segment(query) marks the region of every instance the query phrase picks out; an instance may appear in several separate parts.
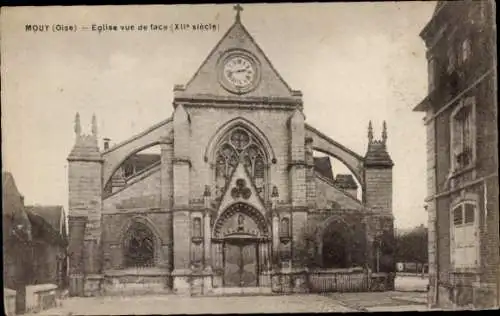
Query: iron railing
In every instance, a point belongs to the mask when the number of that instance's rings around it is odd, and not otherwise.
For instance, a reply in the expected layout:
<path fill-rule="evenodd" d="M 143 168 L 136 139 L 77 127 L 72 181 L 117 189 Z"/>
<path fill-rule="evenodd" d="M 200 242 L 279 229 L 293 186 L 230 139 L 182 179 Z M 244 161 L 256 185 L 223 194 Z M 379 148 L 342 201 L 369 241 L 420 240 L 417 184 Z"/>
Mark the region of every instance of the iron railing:
<path fill-rule="evenodd" d="M 316 271 L 309 272 L 308 278 L 309 288 L 311 292 L 321 293 L 328 292 L 366 292 L 370 290 L 370 278 L 367 272 L 335 271 L 322 270 Z"/>

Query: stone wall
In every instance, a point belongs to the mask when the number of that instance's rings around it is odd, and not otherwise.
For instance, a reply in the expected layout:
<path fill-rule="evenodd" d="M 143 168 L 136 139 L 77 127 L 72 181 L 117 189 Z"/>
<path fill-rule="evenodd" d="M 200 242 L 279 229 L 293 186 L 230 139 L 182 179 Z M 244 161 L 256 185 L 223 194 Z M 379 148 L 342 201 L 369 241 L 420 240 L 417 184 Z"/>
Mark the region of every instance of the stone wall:
<path fill-rule="evenodd" d="M 377 211 L 392 214 L 392 196 L 393 192 L 392 187 L 392 168 L 382 167 L 369 167 L 367 166 L 365 170 L 365 185 L 366 183 L 364 199 L 368 207 L 370 207 Z"/>
<path fill-rule="evenodd" d="M 197 108 L 192 107 L 185 110 L 189 113 L 190 125 L 190 142 L 183 142 L 176 137 L 175 141 L 190 148 L 190 157 L 191 165 L 189 178 L 191 179 L 189 191 L 190 193 L 190 199 L 202 199 L 205 185 L 212 185 L 213 177 L 213 170 L 210 166 L 211 161 L 204 162 L 204 153 L 208 145 L 212 140 L 218 130 L 225 124 L 236 118 L 245 118 L 244 122 L 248 122 L 260 131 L 267 139 L 275 154 L 276 164 L 270 164 L 269 175 L 269 183 L 277 186 L 280 196 L 280 200 L 287 201 L 290 199 L 288 186 L 289 181 L 288 176 L 288 142 L 289 138 L 287 125 L 287 121 L 292 113 L 291 111 L 275 110 L 261 110 L 257 111 L 250 108 L 245 109 L 227 108 L 213 108 L 211 109 Z"/>

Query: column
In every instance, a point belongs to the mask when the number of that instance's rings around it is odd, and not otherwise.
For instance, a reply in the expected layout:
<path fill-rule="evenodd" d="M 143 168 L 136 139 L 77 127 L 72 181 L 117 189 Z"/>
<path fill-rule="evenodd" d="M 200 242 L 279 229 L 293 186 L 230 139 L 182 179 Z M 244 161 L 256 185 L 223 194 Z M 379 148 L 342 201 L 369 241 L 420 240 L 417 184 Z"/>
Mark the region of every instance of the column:
<path fill-rule="evenodd" d="M 274 260 L 273 260 L 273 269 L 276 268 L 274 265 L 278 263 L 280 259 L 279 256 L 279 242 L 280 244 L 279 237 L 279 218 L 277 213 L 273 212 L 272 219 L 272 244 L 273 248 L 272 255 Z"/>
<path fill-rule="evenodd" d="M 167 211 L 166 216 L 165 237 L 164 243 L 161 248 L 164 253 L 162 265 L 166 266 L 167 271 L 171 272 L 173 265 L 173 217 L 172 213 L 173 201 L 173 136 L 170 134 L 163 139 L 161 146 L 161 205 L 163 210 Z M 171 286 L 169 279 L 168 286 Z"/>
<path fill-rule="evenodd" d="M 211 256 L 211 236 L 210 221 L 211 217 L 209 211 L 207 210 L 204 216 L 204 262 L 205 270 L 211 271 L 212 269 Z"/>
<path fill-rule="evenodd" d="M 84 264 L 83 259 L 84 235 L 87 221 L 87 217 L 81 216 L 69 216 L 68 222 L 69 224 L 69 264 L 70 286 L 69 288 L 70 296 L 83 296 L 83 268 Z"/>

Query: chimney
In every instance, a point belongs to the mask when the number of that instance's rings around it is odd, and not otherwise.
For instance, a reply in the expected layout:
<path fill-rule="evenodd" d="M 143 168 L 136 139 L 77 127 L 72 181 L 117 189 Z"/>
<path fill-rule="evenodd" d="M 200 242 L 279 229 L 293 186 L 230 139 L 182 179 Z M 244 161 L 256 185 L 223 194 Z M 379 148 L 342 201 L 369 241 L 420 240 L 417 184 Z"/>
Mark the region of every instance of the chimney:
<path fill-rule="evenodd" d="M 105 138 L 103 139 L 104 143 L 104 150 L 108 150 L 109 148 L 110 139 L 109 138 Z"/>

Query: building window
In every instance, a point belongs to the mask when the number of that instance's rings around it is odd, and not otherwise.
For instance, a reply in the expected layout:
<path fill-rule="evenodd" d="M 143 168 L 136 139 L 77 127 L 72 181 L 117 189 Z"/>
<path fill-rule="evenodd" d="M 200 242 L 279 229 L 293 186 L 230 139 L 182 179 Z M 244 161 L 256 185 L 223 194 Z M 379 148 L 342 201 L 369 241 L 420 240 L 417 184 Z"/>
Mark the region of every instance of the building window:
<path fill-rule="evenodd" d="M 462 64 L 466 62 L 471 57 L 472 53 L 472 49 L 471 40 L 467 38 L 461 43 L 461 56 L 460 61 Z"/>
<path fill-rule="evenodd" d="M 461 101 L 452 114 L 451 119 L 451 168 L 452 172 L 458 171 L 473 165 L 475 161 L 475 102 L 473 97 Z"/>
<path fill-rule="evenodd" d="M 452 207 L 451 237 L 451 260 L 454 268 L 475 268 L 478 264 L 478 256 L 479 244 L 477 236 L 478 223 L 476 202 L 472 200 L 463 201 Z"/>

